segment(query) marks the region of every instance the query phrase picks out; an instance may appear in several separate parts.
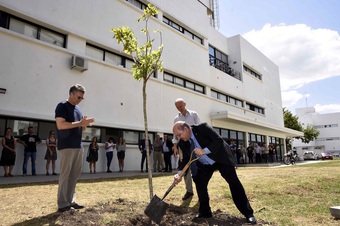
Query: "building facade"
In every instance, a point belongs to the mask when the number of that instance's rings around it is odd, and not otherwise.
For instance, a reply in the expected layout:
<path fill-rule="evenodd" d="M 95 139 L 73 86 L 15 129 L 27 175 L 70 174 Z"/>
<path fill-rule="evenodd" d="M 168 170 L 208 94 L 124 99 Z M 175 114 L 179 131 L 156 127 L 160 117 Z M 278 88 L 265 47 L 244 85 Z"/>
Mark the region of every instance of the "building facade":
<path fill-rule="evenodd" d="M 319 136 L 313 141 L 312 141 L 307 144 L 301 142 L 301 140 L 295 139 L 293 143 L 296 149 L 301 157 L 304 151 L 314 151 L 319 155 L 323 152 L 329 152 L 334 155 L 339 156 L 340 152 L 340 128 L 339 124 L 340 120 L 340 113 L 334 113 L 322 114 L 316 113 L 314 107 L 308 107 L 302 108 L 295 109 L 296 114 L 299 118 L 299 121 L 305 129 L 309 124 L 319 131 Z"/>
<path fill-rule="evenodd" d="M 213 126 L 227 141 L 234 140 L 239 144 L 252 142 L 277 144 L 279 158 L 285 152 L 284 139 L 288 136 L 296 136 L 301 135 L 292 130 L 284 128 L 279 75 L 279 67 L 239 35 L 227 38 L 216 30 L 213 10 L 218 8 L 215 1 L 203 0 L 174 1 L 158 0 L 143 1 L 135 0 L 113 0 L 93 1 L 89 0 L 55 1 L 33 0 L 28 1 L 14 0 L 0 0 L 0 80 L 0 132 L 11 126 L 14 135 L 18 137 L 27 132 L 27 127 L 32 124 L 39 136 L 45 141 L 49 131 L 55 129 L 54 111 L 57 103 L 68 97 L 69 86 L 79 83 L 86 87 L 85 99 L 79 104 L 84 114 L 96 118 L 94 126 L 85 130 L 83 137 L 85 151 L 91 139 L 96 136 L 100 142 L 100 150 L 97 171 L 105 171 L 105 158 L 104 143 L 110 137 L 123 136 L 127 143 L 125 170 L 139 170 L 141 155 L 137 147 L 138 140 L 143 137 L 144 125 L 142 101 L 142 83 L 134 80 L 131 71 L 133 63 L 132 57 L 123 53 L 122 48 L 114 39 L 110 29 L 125 26 L 133 29 L 139 41 L 143 43 L 145 39 L 141 31 L 145 24 L 136 22 L 149 2 L 159 9 L 158 16 L 150 18 L 148 26 L 151 30 L 162 29 L 164 72 L 157 72 L 147 83 L 147 98 L 148 127 L 152 141 L 156 134 L 172 134 L 173 119 L 177 113 L 174 103 L 175 99 L 180 97 L 186 100 L 188 108 L 198 112 L 202 122 L 206 122 Z M 45 163 L 43 159 L 46 149 L 45 142 L 38 146 L 37 163 L 37 173 L 45 173 Z M 21 144 L 17 144 L 17 158 L 14 173 L 21 174 L 23 148 Z M 159 47 L 160 38 L 156 35 L 154 46 Z M 84 164 L 83 172 L 89 172 L 88 164 Z M 114 169 L 118 171 L 118 165 L 114 164 Z M 117 163 L 116 155 L 113 163 Z"/>

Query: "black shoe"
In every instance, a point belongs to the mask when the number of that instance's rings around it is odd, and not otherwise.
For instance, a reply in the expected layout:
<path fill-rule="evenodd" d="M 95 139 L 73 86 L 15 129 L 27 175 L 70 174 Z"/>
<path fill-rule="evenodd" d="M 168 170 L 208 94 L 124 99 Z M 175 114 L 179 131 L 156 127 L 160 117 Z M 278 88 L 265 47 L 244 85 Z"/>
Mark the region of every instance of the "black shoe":
<path fill-rule="evenodd" d="M 69 206 L 72 208 L 76 209 L 80 209 L 84 208 L 84 205 L 79 204 L 75 203 L 73 203 Z"/>
<path fill-rule="evenodd" d="M 186 193 L 182 198 L 183 201 L 188 199 L 192 197 L 194 194 L 190 192 L 186 192 Z"/>
<path fill-rule="evenodd" d="M 203 214 L 197 214 L 195 217 L 195 219 L 204 218 L 211 218 L 212 217 L 212 213 L 210 212 L 211 213 Z"/>
<path fill-rule="evenodd" d="M 37 174 L 36 173 L 32 173 L 32 176 L 36 176 Z"/>
<path fill-rule="evenodd" d="M 109 173 L 113 172 L 111 170 L 107 170 L 108 174 Z"/>
<path fill-rule="evenodd" d="M 74 208 L 70 206 L 65 206 L 67 207 L 59 208 L 58 207 L 58 212 L 62 212 L 74 210 Z"/>
<path fill-rule="evenodd" d="M 250 215 L 246 217 L 247 224 L 248 223 L 253 224 L 257 224 L 255 223 L 257 222 L 255 217 L 252 215 Z"/>

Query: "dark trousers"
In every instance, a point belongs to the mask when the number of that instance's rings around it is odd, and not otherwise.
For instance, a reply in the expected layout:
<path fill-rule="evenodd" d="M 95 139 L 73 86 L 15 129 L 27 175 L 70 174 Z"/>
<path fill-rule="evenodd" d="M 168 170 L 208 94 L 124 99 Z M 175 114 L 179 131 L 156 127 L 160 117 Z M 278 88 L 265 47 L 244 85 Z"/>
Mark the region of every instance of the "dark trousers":
<path fill-rule="evenodd" d="M 172 170 L 171 160 L 171 156 L 170 152 L 164 152 L 163 155 L 164 155 L 165 171 L 167 171 L 171 172 Z"/>
<path fill-rule="evenodd" d="M 209 181 L 211 178 L 215 170 L 219 171 L 221 175 L 229 185 L 232 197 L 235 204 L 238 209 L 244 216 L 248 216 L 253 214 L 253 210 L 251 207 L 242 184 L 239 180 L 236 173 L 235 167 L 219 163 L 216 163 L 212 165 L 204 165 L 197 161 L 197 175 L 192 177 L 195 183 L 200 205 L 199 208 L 199 213 L 202 215 L 206 215 L 211 213 L 211 210 L 209 202 L 208 185 Z"/>
<path fill-rule="evenodd" d="M 253 154 L 248 154 L 248 157 L 249 161 L 248 159 L 249 163 L 253 163 Z"/>
<path fill-rule="evenodd" d="M 256 163 L 261 163 L 261 154 L 257 153 L 256 154 Z"/>
<path fill-rule="evenodd" d="M 146 151 L 142 151 L 141 167 L 141 170 L 143 170 L 143 168 L 145 160 L 146 160 L 146 170 L 148 170 L 148 161 L 146 159 L 147 155 Z"/>
<path fill-rule="evenodd" d="M 107 170 L 110 170 L 110 166 L 113 158 L 113 152 L 106 152 L 107 162 Z"/>

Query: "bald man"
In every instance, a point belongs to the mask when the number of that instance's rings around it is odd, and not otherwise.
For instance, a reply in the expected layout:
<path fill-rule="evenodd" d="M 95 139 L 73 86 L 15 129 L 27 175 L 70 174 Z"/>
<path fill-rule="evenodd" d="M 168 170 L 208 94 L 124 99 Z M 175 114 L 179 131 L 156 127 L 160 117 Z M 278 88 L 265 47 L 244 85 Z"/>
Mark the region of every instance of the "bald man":
<path fill-rule="evenodd" d="M 183 160 L 179 166 L 179 172 L 174 177 L 176 185 L 183 179 L 179 175 L 181 171 L 188 162 L 192 151 L 198 156 L 202 156 L 200 159 L 192 164 L 192 178 L 195 183 L 200 205 L 199 208 L 199 213 L 195 218 L 208 218 L 212 217 L 212 214 L 209 202 L 208 184 L 215 170 L 219 171 L 221 175 L 229 185 L 233 200 L 239 211 L 245 216 L 247 223 L 255 224 L 256 220 L 242 184 L 237 177 L 233 155 L 229 146 L 215 130 L 206 123 L 190 126 L 186 123 L 182 121 L 174 123 L 173 132 L 178 140 L 189 141 L 191 145 L 190 147 L 183 150 Z"/>

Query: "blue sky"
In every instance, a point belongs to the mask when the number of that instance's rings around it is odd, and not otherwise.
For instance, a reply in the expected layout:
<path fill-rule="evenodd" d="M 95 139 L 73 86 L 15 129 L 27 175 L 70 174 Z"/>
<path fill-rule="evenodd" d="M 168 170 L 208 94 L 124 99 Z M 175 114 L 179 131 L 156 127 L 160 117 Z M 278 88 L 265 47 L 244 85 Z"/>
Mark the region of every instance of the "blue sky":
<path fill-rule="evenodd" d="M 336 0 L 219 0 L 220 32 L 228 37 L 240 34 L 275 63 L 279 66 L 283 106 L 287 108 L 294 113 L 296 108 L 307 107 L 315 107 L 317 113 L 340 112 L 340 12 L 340 1 Z"/>

